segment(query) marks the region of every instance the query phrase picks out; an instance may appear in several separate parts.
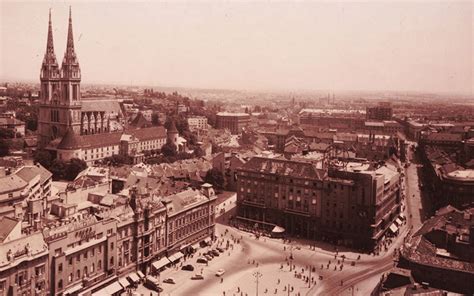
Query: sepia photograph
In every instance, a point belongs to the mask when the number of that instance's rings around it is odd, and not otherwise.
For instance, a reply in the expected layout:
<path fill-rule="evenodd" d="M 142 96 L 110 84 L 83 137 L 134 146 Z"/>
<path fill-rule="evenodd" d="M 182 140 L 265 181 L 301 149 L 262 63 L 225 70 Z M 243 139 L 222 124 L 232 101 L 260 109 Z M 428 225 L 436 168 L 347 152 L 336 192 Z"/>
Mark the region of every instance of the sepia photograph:
<path fill-rule="evenodd" d="M 154 1 L 116 0 L 0 0 L 0 296 L 321 296 L 427 296 L 474 295 L 474 1 L 422 0 L 308 1 L 238 0 Z"/>

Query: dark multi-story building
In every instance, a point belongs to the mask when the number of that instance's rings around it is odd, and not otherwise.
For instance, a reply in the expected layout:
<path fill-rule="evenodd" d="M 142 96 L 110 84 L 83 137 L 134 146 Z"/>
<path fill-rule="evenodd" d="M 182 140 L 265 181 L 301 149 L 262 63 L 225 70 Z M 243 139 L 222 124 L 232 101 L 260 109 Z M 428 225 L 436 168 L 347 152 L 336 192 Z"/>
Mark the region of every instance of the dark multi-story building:
<path fill-rule="evenodd" d="M 238 196 L 237 200 L 238 212 L 237 222 L 249 225 L 257 225 L 267 231 L 271 231 L 274 226 L 284 227 L 289 234 L 312 239 L 324 239 L 345 245 L 373 249 L 389 230 L 396 232 L 396 227 L 392 226 L 400 211 L 400 191 L 399 187 L 400 177 L 396 167 L 391 165 L 376 167 L 369 163 L 348 163 L 345 168 L 324 168 L 323 162 L 313 163 L 306 161 L 299 161 L 254 157 L 238 169 Z"/>
<path fill-rule="evenodd" d="M 371 107 L 367 107 L 366 110 L 366 119 L 369 120 L 375 120 L 380 121 L 387 120 L 391 120 L 393 116 L 393 111 L 392 107 L 388 104 L 382 104 L 377 106 Z"/>
<path fill-rule="evenodd" d="M 246 113 L 236 113 L 224 112 L 220 112 L 216 114 L 216 127 L 219 129 L 228 129 L 233 134 L 237 134 L 241 133 L 242 129 L 248 125 L 250 121 L 250 115 Z"/>

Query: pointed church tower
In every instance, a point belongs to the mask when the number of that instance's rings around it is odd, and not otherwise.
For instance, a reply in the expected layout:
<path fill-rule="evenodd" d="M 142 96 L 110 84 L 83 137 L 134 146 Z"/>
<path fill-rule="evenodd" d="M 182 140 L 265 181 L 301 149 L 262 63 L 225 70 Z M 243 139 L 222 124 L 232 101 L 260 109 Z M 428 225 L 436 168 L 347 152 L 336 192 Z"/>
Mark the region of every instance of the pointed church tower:
<path fill-rule="evenodd" d="M 168 143 L 171 143 L 177 146 L 179 133 L 177 129 L 174 121 L 172 121 L 171 124 L 170 128 L 167 131 L 167 139 Z"/>
<path fill-rule="evenodd" d="M 79 136 L 81 129 L 81 111 L 80 88 L 81 75 L 78 61 L 75 53 L 73 36 L 71 10 L 69 12 L 69 25 L 66 51 L 60 70 L 54 52 L 52 24 L 50 11 L 46 53 L 45 54 L 41 70 L 40 78 L 41 84 L 41 103 L 39 107 L 38 122 L 38 144 L 40 149 L 47 147 L 49 143 L 53 140 L 64 136 L 70 128 Z"/>
<path fill-rule="evenodd" d="M 80 89 L 81 73 L 79 63 L 75 52 L 74 45 L 73 35 L 72 18 L 71 7 L 69 13 L 69 18 L 68 31 L 66 51 L 62 62 L 61 69 L 61 96 L 61 103 L 68 105 L 80 105 Z"/>
<path fill-rule="evenodd" d="M 51 14 L 51 9 L 49 12 L 49 20 L 47 40 L 46 51 L 43 60 L 40 73 L 41 91 L 41 103 L 46 103 L 50 102 L 54 99 L 59 101 L 59 85 L 60 75 L 58 63 L 56 57 L 54 50 L 53 37 L 52 25 Z"/>

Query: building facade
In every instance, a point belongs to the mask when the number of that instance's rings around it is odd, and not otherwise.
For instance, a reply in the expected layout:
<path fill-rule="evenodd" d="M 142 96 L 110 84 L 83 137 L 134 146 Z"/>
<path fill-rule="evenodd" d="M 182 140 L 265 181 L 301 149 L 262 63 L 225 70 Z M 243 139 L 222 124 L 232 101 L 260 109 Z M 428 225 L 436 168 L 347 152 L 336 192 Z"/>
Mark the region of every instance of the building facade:
<path fill-rule="evenodd" d="M 7 239 L 1 238 L 0 241 L 0 295 L 35 295 L 42 296 L 51 295 L 49 289 L 48 247 L 41 233 L 37 233 L 25 236 L 18 231 L 14 234 L 8 234 Z M 2 235 L 8 229 L 8 225 L 3 224 L 4 221 L 0 220 L 2 223 Z M 21 223 L 17 220 L 16 223 Z"/>
<path fill-rule="evenodd" d="M 367 163 L 350 163 L 343 169 L 339 168 L 323 169 L 323 165 L 309 162 L 255 157 L 238 169 L 237 213 L 237 221 L 258 226 L 268 231 L 277 226 L 284 227 L 289 234 L 310 239 L 320 239 L 354 247 L 370 249 L 376 247 L 400 213 L 400 175 L 395 167 L 381 167 L 374 169 Z"/>
<path fill-rule="evenodd" d="M 181 192 L 177 194 L 166 197 L 163 201 L 167 210 L 166 235 L 168 250 L 168 255 L 172 255 L 179 252 L 187 253 L 193 245 L 208 238 L 213 238 L 215 235 L 215 202 L 217 198 L 211 185 L 203 184 L 201 191 L 190 189 Z"/>
<path fill-rule="evenodd" d="M 189 116 L 187 119 L 189 130 L 193 132 L 200 130 L 207 130 L 208 128 L 208 121 L 206 117 L 204 116 Z"/>
<path fill-rule="evenodd" d="M 366 119 L 369 120 L 383 121 L 384 120 L 391 120 L 393 116 L 393 111 L 392 107 L 388 104 L 384 105 L 382 105 L 371 107 L 367 107 L 366 110 Z"/>
<path fill-rule="evenodd" d="M 220 112 L 216 114 L 216 129 L 226 129 L 230 130 L 231 134 L 237 134 L 241 133 L 242 129 L 247 126 L 250 122 L 250 115 L 246 113 L 236 113 L 224 112 Z"/>

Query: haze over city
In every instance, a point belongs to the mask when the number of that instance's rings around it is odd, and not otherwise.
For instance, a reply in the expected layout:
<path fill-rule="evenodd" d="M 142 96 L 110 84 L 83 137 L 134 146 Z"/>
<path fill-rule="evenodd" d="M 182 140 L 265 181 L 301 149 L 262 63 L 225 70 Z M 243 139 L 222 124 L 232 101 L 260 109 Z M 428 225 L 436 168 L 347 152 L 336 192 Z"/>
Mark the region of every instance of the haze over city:
<path fill-rule="evenodd" d="M 116 83 L 130 85 L 149 85 L 206 88 L 265 90 L 379 90 L 443 92 L 472 94 L 473 76 L 473 3 L 390 2 L 346 3 L 209 3 L 139 3 L 53 2 L 14 2 L 0 3 L 1 19 L 0 78 L 37 81 L 46 43 L 48 11 L 51 7 L 55 49 L 60 63 L 65 52 L 68 14 L 70 4 L 74 21 L 74 38 L 83 76 L 83 83 Z"/>

